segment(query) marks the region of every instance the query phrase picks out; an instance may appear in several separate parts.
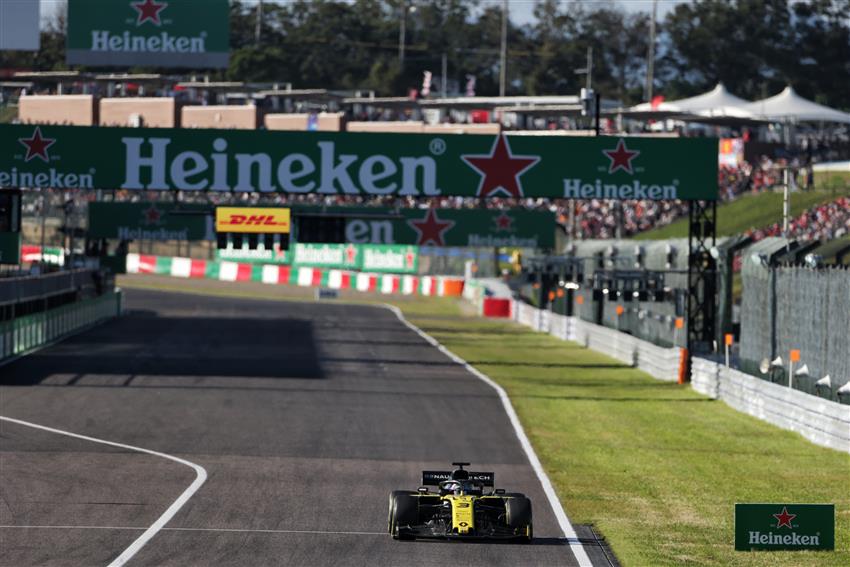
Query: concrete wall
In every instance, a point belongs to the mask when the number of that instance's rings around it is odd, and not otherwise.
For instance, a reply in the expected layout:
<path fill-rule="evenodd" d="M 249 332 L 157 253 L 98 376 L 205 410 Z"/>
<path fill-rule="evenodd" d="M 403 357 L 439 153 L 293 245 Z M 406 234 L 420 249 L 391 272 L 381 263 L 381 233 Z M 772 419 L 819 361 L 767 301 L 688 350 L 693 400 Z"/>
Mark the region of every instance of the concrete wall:
<path fill-rule="evenodd" d="M 779 427 L 800 433 L 813 443 L 850 453 L 850 406 L 841 404 L 754 377 L 739 371 L 705 359 L 694 358 L 692 362 L 692 387 L 697 391 L 712 398 L 722 400 L 735 409 L 761 419 Z"/>
<path fill-rule="evenodd" d="M 535 330 L 548 333 L 561 339 L 577 342 L 591 349 L 612 357 L 628 365 L 641 369 L 659 380 L 670 381 L 678 381 L 680 369 L 682 348 L 664 348 L 609 328 L 593 324 L 574 317 L 568 317 L 537 309 L 523 302 L 514 300 L 512 311 L 514 320 Z"/>
<path fill-rule="evenodd" d="M 61 124 L 83 126 L 92 126 L 98 123 L 96 101 L 93 95 L 30 95 L 20 97 L 18 114 L 21 123 L 34 123 Z"/>
<path fill-rule="evenodd" d="M 180 122 L 184 128 L 209 128 L 232 129 L 256 129 L 258 125 L 258 108 L 253 105 L 223 105 L 219 106 L 184 106 L 181 110 L 181 118 Z"/>
<path fill-rule="evenodd" d="M 151 97 L 149 98 L 103 98 L 100 102 L 99 124 L 103 126 L 131 126 L 131 117 L 138 114 L 142 120 L 142 127 L 157 127 L 172 128 L 178 126 L 177 115 L 177 108 L 175 99 L 170 97 Z"/>
<path fill-rule="evenodd" d="M 498 123 L 490 123 L 486 124 L 448 124 L 424 125 L 423 133 L 444 134 L 487 134 L 492 135 L 501 133 L 501 125 Z"/>
<path fill-rule="evenodd" d="M 350 132 L 375 132 L 408 133 L 455 134 L 499 134 L 501 130 L 500 124 L 438 124 L 432 125 L 417 121 L 387 122 L 376 121 L 372 122 L 348 122 L 346 129 Z"/>
<path fill-rule="evenodd" d="M 296 131 L 307 131 L 310 114 L 266 114 L 264 117 L 264 122 L 266 129 L 271 130 Z M 336 132 L 344 130 L 345 122 L 343 113 L 319 113 L 316 118 L 317 122 L 317 131 L 327 131 Z"/>
<path fill-rule="evenodd" d="M 375 121 L 371 122 L 348 122 L 346 130 L 350 132 L 371 132 L 394 133 L 422 133 L 424 130 L 424 124 L 420 121 L 388 122 Z"/>

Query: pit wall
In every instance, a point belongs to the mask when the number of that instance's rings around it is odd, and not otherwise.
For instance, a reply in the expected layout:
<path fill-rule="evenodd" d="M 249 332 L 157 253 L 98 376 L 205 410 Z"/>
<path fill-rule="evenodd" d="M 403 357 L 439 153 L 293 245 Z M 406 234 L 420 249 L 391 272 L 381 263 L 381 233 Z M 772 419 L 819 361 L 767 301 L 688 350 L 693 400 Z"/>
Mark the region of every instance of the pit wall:
<path fill-rule="evenodd" d="M 763 380 L 704 358 L 692 357 L 690 374 L 691 387 L 701 394 L 724 401 L 730 407 L 784 429 L 799 433 L 814 444 L 850 453 L 850 405 L 838 403 Z M 568 317 L 537 309 L 520 301 L 510 299 L 510 319 L 540 332 L 545 332 L 564 340 L 570 340 L 644 371 L 659 380 L 685 382 L 686 354 L 682 348 L 663 348 L 609 328 L 600 326 L 572 317 Z M 469 280 L 463 296 L 477 306 L 479 314 L 483 314 L 488 291 L 480 282 Z"/>
<path fill-rule="evenodd" d="M 268 284 L 307 287 L 319 287 L 338 290 L 350 290 L 371 293 L 452 297 L 461 297 L 465 281 L 461 278 L 441 276 L 423 276 L 380 274 L 333 269 L 210 260 L 131 254 L 127 254 L 127 274 L 153 274 L 184 278 L 212 279 L 222 281 L 251 281 Z"/>

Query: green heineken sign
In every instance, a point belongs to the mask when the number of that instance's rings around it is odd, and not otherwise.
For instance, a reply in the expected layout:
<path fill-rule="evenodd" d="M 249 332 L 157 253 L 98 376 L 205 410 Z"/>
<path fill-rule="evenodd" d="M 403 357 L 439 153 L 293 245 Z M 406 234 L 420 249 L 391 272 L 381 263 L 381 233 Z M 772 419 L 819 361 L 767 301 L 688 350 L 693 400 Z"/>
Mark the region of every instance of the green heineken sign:
<path fill-rule="evenodd" d="M 263 263 L 290 264 L 295 266 L 316 267 L 391 273 L 417 273 L 419 262 L 418 248 L 414 246 L 338 244 L 319 244 L 297 243 L 288 251 L 259 249 L 251 250 L 247 248 L 238 249 L 230 248 L 217 250 L 217 259 L 222 260 Z"/>
<path fill-rule="evenodd" d="M 547 249 L 554 247 L 555 229 L 555 217 L 553 212 L 521 209 L 489 210 L 485 209 L 392 209 L 384 207 L 325 207 L 322 211 L 331 215 L 335 213 L 347 215 L 345 234 L 347 243 L 359 244 L 414 245 L 465 247 L 506 247 Z M 201 214 L 213 210 L 210 205 L 160 202 L 94 202 L 89 204 L 89 235 L 94 238 L 141 240 L 213 240 L 210 216 Z M 221 251 L 221 258 L 274 263 L 290 263 L 283 251 L 230 249 Z M 297 206 L 291 209 L 295 218 L 301 212 L 316 212 L 318 207 Z M 227 254 L 239 255 L 231 258 Z"/>
<path fill-rule="evenodd" d="M 229 55 L 229 8 L 227 0 L 68 0 L 68 30 L 66 52 L 67 63 L 94 66 L 143 66 L 189 68 L 227 68 Z"/>
<path fill-rule="evenodd" d="M 130 203 L 126 202 L 90 202 L 88 206 L 88 234 L 90 238 L 99 238 L 129 240 L 184 241 L 215 240 L 212 218 L 208 213 L 210 206 L 202 204 L 151 202 Z"/>
<path fill-rule="evenodd" d="M 717 141 L 705 138 L 661 139 L 643 138 L 400 134 L 169 129 L 102 128 L 62 126 L 0 125 L 0 187 L 117 188 L 133 191 L 156 190 L 206 191 L 413 197 L 459 196 L 480 198 L 661 199 L 717 199 Z"/>
<path fill-rule="evenodd" d="M 835 538 L 835 520 L 834 505 L 816 504 L 735 504 L 735 549 L 739 551 L 760 550 L 833 550 Z"/>
<path fill-rule="evenodd" d="M 21 232 L 0 232 L 0 264 L 19 264 L 21 260 Z"/>
<path fill-rule="evenodd" d="M 556 226 L 554 213 L 547 211 L 536 211 L 518 208 L 501 210 L 483 209 L 423 209 L 411 208 L 395 209 L 371 207 L 323 207 L 322 212 L 328 215 L 338 214 L 346 216 L 345 236 L 347 242 L 361 244 L 405 244 L 458 247 L 489 247 L 554 248 Z M 295 206 L 292 210 L 297 219 L 299 212 L 316 212 L 316 207 Z"/>

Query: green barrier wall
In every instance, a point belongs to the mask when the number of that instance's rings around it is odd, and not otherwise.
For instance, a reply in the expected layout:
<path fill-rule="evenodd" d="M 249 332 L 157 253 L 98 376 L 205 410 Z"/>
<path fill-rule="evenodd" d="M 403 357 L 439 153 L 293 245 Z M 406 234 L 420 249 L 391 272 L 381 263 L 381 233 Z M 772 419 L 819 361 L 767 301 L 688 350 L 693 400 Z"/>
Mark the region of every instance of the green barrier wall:
<path fill-rule="evenodd" d="M 122 295 L 119 290 L 97 298 L 78 302 L 40 313 L 24 316 L 8 321 L 0 322 L 0 362 L 25 354 L 45 345 L 68 336 L 121 314 L 122 308 Z"/>

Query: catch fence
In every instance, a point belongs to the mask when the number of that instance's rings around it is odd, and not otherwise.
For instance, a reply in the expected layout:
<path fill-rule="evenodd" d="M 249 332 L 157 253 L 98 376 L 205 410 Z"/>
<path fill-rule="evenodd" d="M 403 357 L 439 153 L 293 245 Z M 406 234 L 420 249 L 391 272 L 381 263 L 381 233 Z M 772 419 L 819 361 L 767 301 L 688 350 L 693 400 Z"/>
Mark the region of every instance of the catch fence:
<path fill-rule="evenodd" d="M 836 389 L 850 381 L 850 270 L 842 268 L 814 269 L 799 267 L 767 267 L 754 256 L 747 259 L 743 267 L 743 292 L 741 313 L 740 367 L 749 373 L 779 383 L 787 384 L 789 355 L 792 349 L 800 351 L 800 359 L 795 365 L 796 370 L 805 364 L 809 371 L 807 376 L 801 375 L 794 376 L 793 384 L 796 389 L 838 400 Z M 762 374 L 759 368 L 764 359 L 773 360 L 780 356 L 784 364 L 769 369 L 768 373 Z M 833 388 L 817 390 L 814 382 L 829 374 Z"/>

